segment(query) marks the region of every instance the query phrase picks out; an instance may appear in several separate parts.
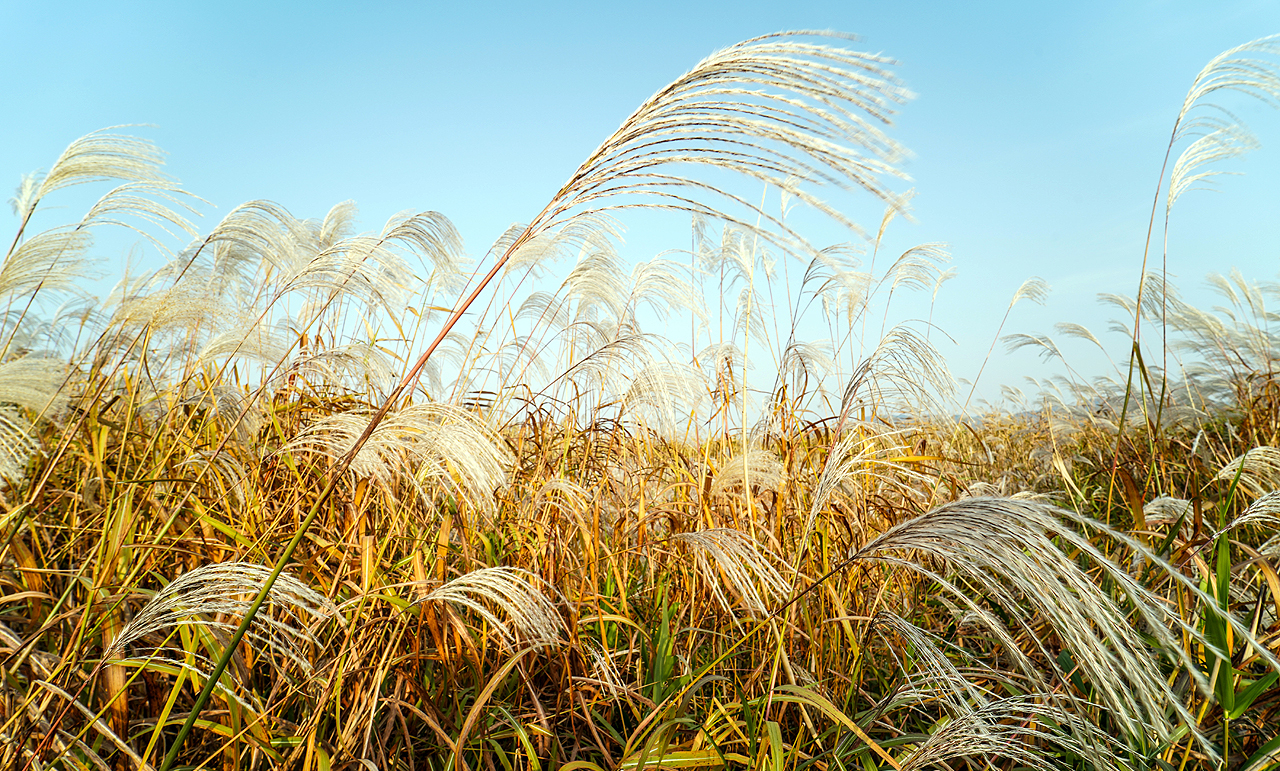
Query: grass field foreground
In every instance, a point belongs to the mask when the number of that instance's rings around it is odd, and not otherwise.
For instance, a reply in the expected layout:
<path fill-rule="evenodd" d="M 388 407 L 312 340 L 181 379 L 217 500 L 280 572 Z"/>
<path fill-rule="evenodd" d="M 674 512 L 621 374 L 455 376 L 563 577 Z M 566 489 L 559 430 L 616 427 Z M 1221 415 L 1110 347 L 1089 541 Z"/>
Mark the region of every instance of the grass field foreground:
<path fill-rule="evenodd" d="M 26 176 L 13 203 L 19 224 L 0 271 L 0 478 L 0 754 L 9 768 L 580 769 L 699 768 L 805 769 L 1272 768 L 1280 751 L 1280 389 L 1266 304 L 1279 290 L 1235 275 L 1215 278 L 1227 305 L 1209 313 L 1182 302 L 1146 254 L 1135 299 L 1112 297 L 1133 342 L 1112 377 L 1048 382 L 1035 410 L 969 416 L 924 326 L 888 325 L 894 293 L 936 292 L 948 276 L 942 246 L 925 243 L 893 259 L 879 254 L 885 230 L 907 203 L 893 188 L 903 150 L 885 132 L 894 108 L 908 97 L 884 57 L 853 52 L 839 36 L 779 34 L 717 52 L 638 108 L 527 225 L 516 226 L 473 266 L 451 222 L 436 211 L 396 216 L 377 234 L 355 234 L 352 204 L 306 221 L 265 200 L 242 204 L 203 236 L 190 221 L 195 200 L 163 174 L 157 148 L 116 128 L 77 139 L 45 174 Z M 1159 214 L 1253 140 L 1206 101 L 1224 91 L 1280 98 L 1276 38 L 1262 38 L 1210 62 L 1178 113 L 1152 216 L 1152 243 L 1160 243 Z M 864 193 L 886 210 L 863 265 L 849 247 L 814 248 L 782 215 L 730 192 L 736 176 L 862 231 L 817 194 L 824 188 Z M 81 299 L 96 231 L 126 226 L 171 258 L 156 272 L 125 279 L 104 303 Z M 688 252 L 631 267 L 616 255 L 617 218 L 636 206 L 679 212 L 695 223 Z M 28 228 L 65 187 L 113 183 L 76 224 Z M 1060 355 L 1050 337 L 1014 333 L 1004 342 Z M 573 264 L 558 285 L 529 277 L 559 259 Z M 773 362 L 769 388 L 747 374 L 753 360 Z M 798 266 L 798 290 L 778 277 L 780 263 Z M 1044 293 L 1031 279 L 1009 305 Z M 1099 342 L 1087 329 L 1066 323 L 1060 333 Z M 800 339 L 818 323 L 830 341 Z"/>

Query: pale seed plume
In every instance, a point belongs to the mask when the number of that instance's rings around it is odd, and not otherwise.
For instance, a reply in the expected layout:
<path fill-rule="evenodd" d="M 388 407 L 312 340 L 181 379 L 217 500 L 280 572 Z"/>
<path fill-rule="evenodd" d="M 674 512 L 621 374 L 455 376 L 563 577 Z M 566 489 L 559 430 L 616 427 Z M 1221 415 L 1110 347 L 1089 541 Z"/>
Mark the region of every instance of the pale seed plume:
<path fill-rule="evenodd" d="M 422 598 L 421 602 L 446 602 L 476 613 L 506 646 L 522 643 L 540 645 L 561 645 L 567 638 L 567 630 L 554 602 L 548 596 L 548 591 L 554 593 L 554 589 L 539 577 L 525 570 L 511 567 L 474 569 L 432 590 Z"/>
<path fill-rule="evenodd" d="M 195 623 L 229 632 L 235 631 L 239 619 L 247 612 L 253 599 L 272 570 L 254 563 L 229 562 L 206 565 L 184 573 L 154 595 L 134 618 L 124 626 L 103 655 L 104 660 L 116 658 L 145 637 L 165 632 L 180 623 Z M 292 662 L 308 673 L 311 669 L 311 653 L 321 646 L 315 634 L 316 625 L 337 616 L 336 607 L 325 597 L 286 573 L 280 573 L 268 596 L 269 605 L 256 615 L 246 639 Z"/>
<path fill-rule="evenodd" d="M 36 436 L 36 422 L 59 419 L 69 403 L 70 393 L 67 383 L 67 365 L 60 359 L 28 356 L 0 363 L 0 469 L 0 476 L 12 482 L 24 477 L 28 460 L 40 448 Z"/>
<path fill-rule="evenodd" d="M 723 464 L 716 474 L 710 492 L 717 495 L 736 489 L 743 489 L 747 486 L 776 491 L 781 489 L 787 479 L 785 467 L 773 452 L 763 449 L 753 448 L 734 456 Z"/>
<path fill-rule="evenodd" d="M 763 616 L 768 614 L 776 604 L 792 595 L 793 588 L 774 565 L 785 564 L 779 557 L 744 533 L 730 528 L 716 528 L 707 530 L 676 534 L 671 539 L 695 547 L 695 562 L 717 598 L 727 609 L 733 606 L 720 588 L 721 577 L 750 613 Z M 706 556 L 710 557 L 714 564 L 705 560 Z"/>
<path fill-rule="evenodd" d="M 496 505 L 494 493 L 505 485 L 512 458 L 502 439 L 490 428 L 465 410 L 441 403 L 413 404 L 389 415 L 377 428 L 352 461 L 350 471 L 357 476 L 371 478 L 392 491 L 397 481 L 407 481 L 419 490 L 436 483 L 482 512 L 492 513 Z M 334 459 L 344 457 L 367 427 L 371 416 L 364 413 L 335 413 L 319 420 L 290 442 L 286 449 L 316 452 Z"/>
<path fill-rule="evenodd" d="M 1230 485 L 1238 478 L 1239 488 L 1255 498 L 1273 490 L 1280 489 L 1280 449 L 1268 446 L 1254 447 L 1226 464 L 1214 477 L 1214 481 Z"/>
<path fill-rule="evenodd" d="M 1121 608 L 1053 542 L 1056 538 L 1081 551 L 1122 585 L 1128 604 L 1143 621 L 1143 631 L 1156 637 L 1166 650 L 1181 650 L 1175 631 L 1186 631 L 1158 599 L 1112 564 L 1090 543 L 1067 526 L 1065 512 L 1043 503 L 1007 499 L 971 498 L 944 505 L 886 531 L 856 553 L 858 559 L 876 559 L 883 555 L 907 555 L 914 551 L 944 559 L 971 588 L 983 592 L 1033 638 L 1031 611 L 1048 621 L 1095 688 L 1098 697 L 1129 737 L 1171 737 L 1176 721 L 1195 724 L 1158 669 L 1145 640 L 1130 618 L 1130 611 Z M 895 559 L 895 563 L 909 566 L 913 563 Z M 1044 650 L 1047 661 L 1056 660 Z M 1166 713 L 1172 704 L 1174 715 Z"/>

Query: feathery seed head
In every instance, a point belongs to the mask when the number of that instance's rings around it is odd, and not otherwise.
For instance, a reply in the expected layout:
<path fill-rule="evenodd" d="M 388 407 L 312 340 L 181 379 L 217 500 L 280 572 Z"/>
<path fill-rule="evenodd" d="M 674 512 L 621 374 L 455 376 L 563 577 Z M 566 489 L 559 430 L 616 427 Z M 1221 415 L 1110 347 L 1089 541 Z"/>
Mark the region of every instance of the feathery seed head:
<path fill-rule="evenodd" d="M 206 565 L 181 575 L 152 597 L 138 614 L 122 628 L 103 656 L 104 660 L 115 658 L 144 637 L 162 632 L 180 623 L 195 623 L 230 632 L 238 626 L 231 619 L 245 615 L 271 572 L 269 568 L 253 563 L 229 562 Z M 325 597 L 309 588 L 287 573 L 281 573 L 268 594 L 267 601 L 255 616 L 246 639 L 293 662 L 308 673 L 311 669 L 306 649 L 321 646 L 313 631 L 316 624 L 337 616 L 336 607 Z"/>
<path fill-rule="evenodd" d="M 719 575 L 723 577 L 729 588 L 737 595 L 750 613 L 763 616 L 770 612 L 772 604 L 787 598 L 793 593 L 793 587 L 774 566 L 775 562 L 786 564 L 779 557 L 744 533 L 731 528 L 716 528 L 707 530 L 676 534 L 673 540 L 694 546 L 698 566 L 719 600 L 727 608 L 732 607 L 719 588 Z M 703 558 L 704 554 L 711 556 L 715 563 L 716 571 Z"/>
<path fill-rule="evenodd" d="M 471 611 L 481 617 L 504 644 L 510 646 L 520 642 L 542 645 L 560 645 L 567 639 L 567 631 L 562 618 L 547 593 L 556 591 L 543 580 L 526 570 L 509 567 L 495 567 L 475 570 L 460 576 L 432 590 L 422 598 L 421 602 L 447 602 Z"/>
<path fill-rule="evenodd" d="M 1239 487 L 1256 498 L 1269 491 L 1280 489 L 1280 449 L 1268 446 L 1254 447 L 1226 464 L 1212 480 L 1230 484 L 1238 478 Z"/>
<path fill-rule="evenodd" d="M 481 511 L 492 513 L 495 507 L 494 491 L 505 485 L 512 460 L 504 442 L 490 428 L 462 409 L 439 403 L 428 403 L 408 406 L 387 415 L 350 464 L 350 473 L 375 480 L 390 490 L 395 479 L 410 479 L 418 489 L 429 483 L 439 484 Z M 318 452 L 336 460 L 346 455 L 369 424 L 371 415 L 351 412 L 330 414 L 306 429 L 287 445 L 287 449 Z"/>
<path fill-rule="evenodd" d="M 980 589 L 1028 634 L 1039 639 L 1032 630 L 1033 616 L 1046 620 L 1094 687 L 1097 699 L 1108 708 L 1128 736 L 1168 738 L 1176 721 L 1195 726 L 1195 721 L 1161 673 L 1143 632 L 1156 638 L 1164 650 L 1182 652 L 1179 634 L 1196 632 L 1169 613 L 1165 603 L 1145 589 L 1074 529 L 1078 526 L 1099 529 L 1142 553 L 1143 557 L 1161 565 L 1166 564 L 1135 541 L 1077 515 L 1040 502 L 973 497 L 946 504 L 888 530 L 853 555 L 855 559 L 882 559 L 928 574 L 956 598 L 965 598 L 965 590 L 901 556 L 916 552 L 943 559 L 970 587 Z M 1126 611 L 1080 568 L 1068 551 L 1076 551 L 1118 584 Z M 1055 659 L 1046 651 L 1041 651 L 1049 662 Z M 1142 621 L 1136 627 L 1130 614 Z M 1199 673 L 1188 660 L 1189 671 Z"/>
<path fill-rule="evenodd" d="M 786 482 L 786 471 L 782 463 L 773 452 L 762 449 L 751 449 L 733 457 L 722 466 L 716 474 L 711 489 L 711 494 L 722 494 L 735 488 L 741 488 L 747 485 L 765 490 L 780 490 Z"/>

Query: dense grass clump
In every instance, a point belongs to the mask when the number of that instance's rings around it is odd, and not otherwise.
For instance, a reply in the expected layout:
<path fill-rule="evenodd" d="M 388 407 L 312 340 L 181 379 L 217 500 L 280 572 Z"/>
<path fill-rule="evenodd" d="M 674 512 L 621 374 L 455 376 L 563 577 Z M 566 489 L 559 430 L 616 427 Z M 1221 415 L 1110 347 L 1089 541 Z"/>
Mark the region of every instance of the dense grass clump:
<path fill-rule="evenodd" d="M 1134 343 L 1129 364 L 1110 379 L 1049 382 L 1032 410 L 967 414 L 926 330 L 888 323 L 894 293 L 938 289 L 946 250 L 930 243 L 876 264 L 886 226 L 906 205 L 891 189 L 900 150 L 883 129 L 905 94 L 882 58 L 780 34 L 718 52 L 640 107 L 532 220 L 501 237 L 474 274 L 451 222 L 437 212 L 397 215 L 377 234 L 355 234 L 350 203 L 308 221 L 261 200 L 238 207 L 202 237 L 151 143 L 107 130 L 75 141 L 44 175 L 26 178 L 14 203 L 20 224 L 0 272 L 0 478 L 0 752 L 9 768 L 601 768 L 1266 768 L 1280 749 L 1280 585 L 1276 562 L 1280 500 L 1280 400 L 1264 301 L 1276 291 L 1236 276 L 1218 281 L 1234 308 L 1205 313 L 1180 301 L 1162 279 L 1144 277 L 1136 300 L 1114 297 L 1136 342 L 1139 324 L 1164 324 L 1184 367 Z M 853 247 L 813 248 L 788 222 L 697 174 L 747 177 L 857 227 L 814 192 L 817 185 L 868 193 L 887 209 L 864 266 Z M 104 303 L 80 299 L 94 234 L 109 224 L 131 227 L 168 256 L 158 271 L 124 280 Z M 615 253 L 616 213 L 634 205 L 679 211 L 695 223 L 689 252 L 630 267 Z M 1272 56 L 1277 44 L 1266 38 L 1211 62 L 1179 115 L 1172 147 L 1188 135 L 1200 97 L 1221 89 L 1276 96 Z M 73 184 L 118 181 L 76 224 L 33 232 L 46 198 Z M 1166 203 L 1174 201 L 1239 130 L 1215 123 L 1176 163 Z M 1008 342 L 1058 353 L 1049 337 L 1017 334 Z M 573 261 L 561 281 L 530 278 L 559 259 Z M 777 302 L 787 265 L 802 275 L 793 297 Z M 1043 294 L 1031 280 L 1012 302 Z M 805 339 L 826 324 L 831 341 Z"/>

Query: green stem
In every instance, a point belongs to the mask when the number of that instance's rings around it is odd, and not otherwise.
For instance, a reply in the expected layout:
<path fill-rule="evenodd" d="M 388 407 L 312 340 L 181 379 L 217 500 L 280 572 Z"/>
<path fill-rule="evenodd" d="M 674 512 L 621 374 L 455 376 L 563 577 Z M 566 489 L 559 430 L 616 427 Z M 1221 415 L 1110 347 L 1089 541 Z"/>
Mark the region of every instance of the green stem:
<path fill-rule="evenodd" d="M 203 688 L 160 767 L 160 771 L 170 771 L 183 745 L 200 713 L 211 697 L 217 682 L 225 671 L 236 648 L 243 638 L 260 608 L 265 601 L 276 581 L 321 509 L 336 487 L 341 474 L 341 469 L 331 475 L 328 484 L 315 503 L 278 560 L 263 586 L 246 612 L 242 621 L 228 642 L 214 669 L 207 678 Z M 343 466 L 350 464 L 350 459 L 345 459 Z"/>

